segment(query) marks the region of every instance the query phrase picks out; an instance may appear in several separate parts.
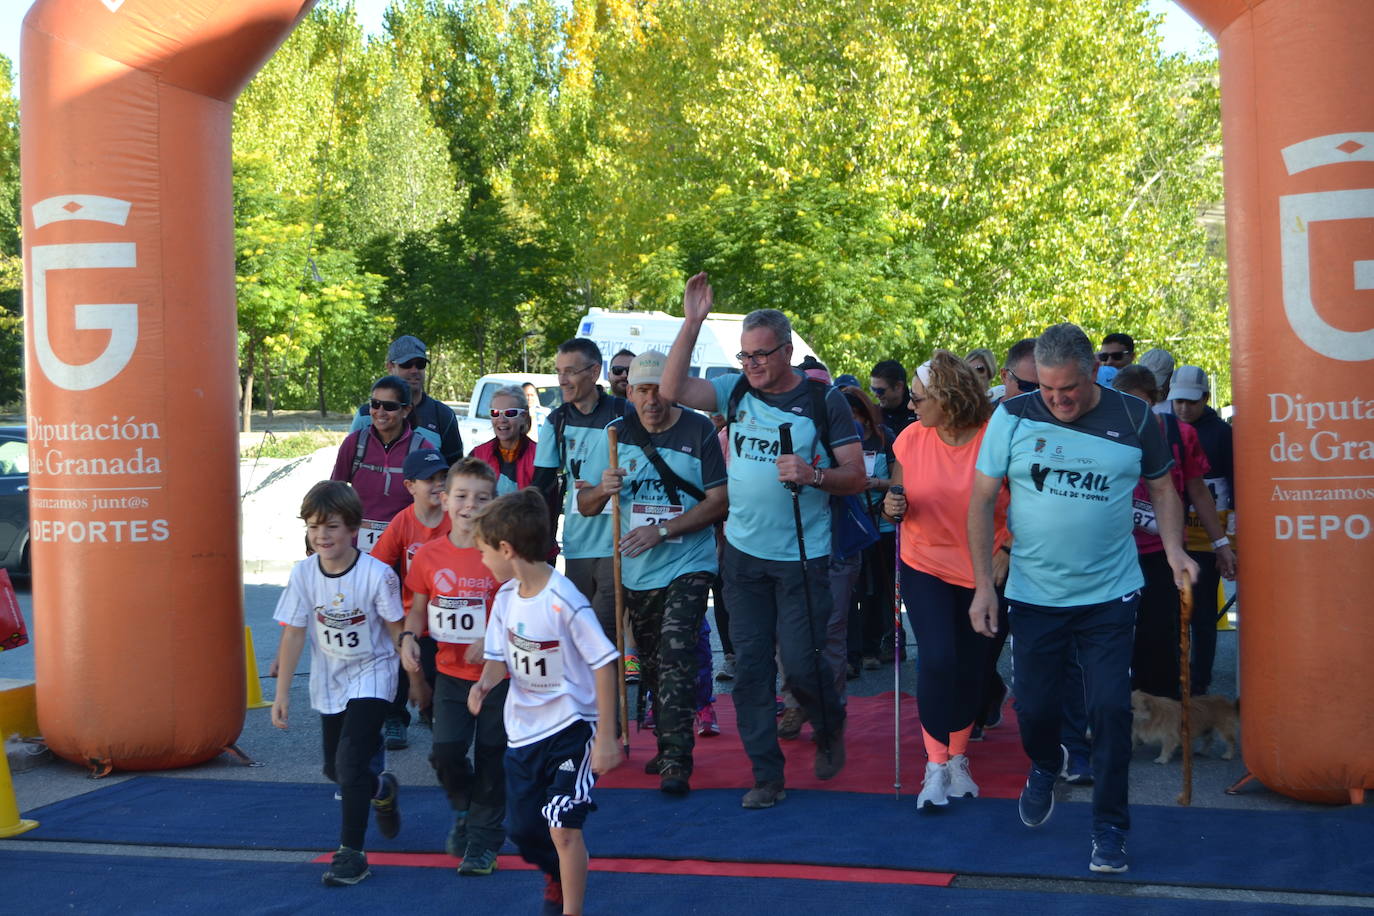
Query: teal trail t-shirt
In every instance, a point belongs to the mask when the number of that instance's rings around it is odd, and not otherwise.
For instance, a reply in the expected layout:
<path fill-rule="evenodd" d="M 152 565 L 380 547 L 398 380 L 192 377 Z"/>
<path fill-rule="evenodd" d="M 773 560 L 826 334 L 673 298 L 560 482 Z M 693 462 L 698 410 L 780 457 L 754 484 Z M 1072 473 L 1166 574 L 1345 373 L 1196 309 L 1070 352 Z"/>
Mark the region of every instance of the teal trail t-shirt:
<path fill-rule="evenodd" d="M 611 520 L 609 504 L 604 514 L 592 517 L 584 517 L 577 511 L 575 481 L 586 480 L 593 484 L 599 483 L 599 472 L 595 480 L 584 476 L 583 465 L 593 448 L 605 441 L 605 427 L 619 416 L 618 405 L 625 403 L 602 393 L 591 414 L 583 414 L 569 403 L 558 409 L 566 411 L 566 424 L 564 428 L 565 458 L 562 467 L 568 481 L 563 508 L 564 519 L 562 553 L 566 559 L 610 557 L 612 551 Z M 542 425 L 534 462 L 536 468 L 560 468 L 560 463 L 554 424 L 555 414 L 551 414 Z"/>

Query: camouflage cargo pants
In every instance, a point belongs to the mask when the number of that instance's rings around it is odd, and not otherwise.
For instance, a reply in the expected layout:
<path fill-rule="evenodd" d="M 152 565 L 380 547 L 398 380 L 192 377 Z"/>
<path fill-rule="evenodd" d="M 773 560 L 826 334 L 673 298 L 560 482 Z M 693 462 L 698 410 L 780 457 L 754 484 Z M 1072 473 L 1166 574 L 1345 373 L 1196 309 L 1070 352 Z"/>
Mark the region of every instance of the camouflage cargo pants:
<path fill-rule="evenodd" d="M 714 574 L 706 571 L 681 575 L 664 588 L 640 591 L 625 589 L 625 603 L 639 653 L 642 674 L 641 687 L 652 686 L 659 754 L 665 761 L 681 766 L 690 774 L 695 737 L 694 720 L 696 710 L 697 642 Z"/>

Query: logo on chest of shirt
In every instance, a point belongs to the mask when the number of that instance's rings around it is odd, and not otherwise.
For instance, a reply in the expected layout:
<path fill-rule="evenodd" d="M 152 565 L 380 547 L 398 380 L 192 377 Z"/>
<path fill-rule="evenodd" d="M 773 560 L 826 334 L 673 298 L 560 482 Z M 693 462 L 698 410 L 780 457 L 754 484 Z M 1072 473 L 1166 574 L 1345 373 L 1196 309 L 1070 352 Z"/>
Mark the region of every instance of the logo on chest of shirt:
<path fill-rule="evenodd" d="M 774 461 L 780 453 L 780 447 L 776 438 L 753 435 L 746 431 L 733 433 L 732 437 L 735 456 L 746 460 L 767 461 Z"/>
<path fill-rule="evenodd" d="M 657 477 L 647 477 L 631 480 L 627 480 L 625 485 L 630 499 L 645 499 L 666 498 L 668 492 L 661 479 Z"/>
<path fill-rule="evenodd" d="M 1029 470 L 1030 476 L 1038 492 L 1046 492 L 1067 498 L 1085 499 L 1104 502 L 1109 498 L 1106 494 L 1110 492 L 1110 483 L 1107 475 L 1089 471 L 1054 468 L 1036 462 L 1031 464 Z"/>
<path fill-rule="evenodd" d="M 360 624 L 365 620 L 365 616 L 360 609 L 341 610 L 327 609 L 323 607 L 315 607 L 315 611 L 318 622 L 323 625 L 332 629 L 339 629 L 346 628 Z"/>

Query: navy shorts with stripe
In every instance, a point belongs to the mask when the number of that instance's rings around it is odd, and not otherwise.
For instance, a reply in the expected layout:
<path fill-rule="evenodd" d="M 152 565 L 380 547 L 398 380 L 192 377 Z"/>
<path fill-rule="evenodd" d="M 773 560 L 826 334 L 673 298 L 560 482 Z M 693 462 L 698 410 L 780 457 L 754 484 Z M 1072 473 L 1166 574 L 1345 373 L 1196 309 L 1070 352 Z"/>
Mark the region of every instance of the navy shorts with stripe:
<path fill-rule="evenodd" d="M 548 828 L 581 829 L 589 812 L 596 809 L 589 793 L 596 779 L 591 770 L 591 752 L 596 729 L 595 723 L 578 720 L 549 737 L 525 746 L 507 749 L 505 760 L 508 833 L 524 859 L 549 874 L 558 876 L 558 857 Z"/>

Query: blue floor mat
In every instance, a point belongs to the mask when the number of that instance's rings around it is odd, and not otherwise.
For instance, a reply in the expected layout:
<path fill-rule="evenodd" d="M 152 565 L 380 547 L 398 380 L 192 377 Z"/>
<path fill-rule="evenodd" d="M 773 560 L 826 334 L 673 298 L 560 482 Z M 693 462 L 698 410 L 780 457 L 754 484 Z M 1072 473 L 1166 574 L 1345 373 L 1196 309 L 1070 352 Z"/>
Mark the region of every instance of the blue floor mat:
<path fill-rule="evenodd" d="M 538 912 L 543 881 L 535 871 L 505 871 L 483 878 L 459 878 L 449 869 L 374 866 L 372 876 L 351 888 L 324 888 L 319 882 L 324 865 L 9 851 L 0 846 L 0 873 L 20 881 L 10 882 L 4 912 L 16 916 L 68 911 L 85 914 L 188 913 L 316 914 L 409 912 L 424 913 L 466 912 L 490 916 L 526 916 Z M 900 914 L 949 911 L 967 914 L 1026 912 L 1074 916 L 1094 916 L 1101 913 L 1189 916 L 1202 910 L 1227 916 L 1262 914 L 1309 916 L 1322 912 L 1356 912 L 1350 909 L 1126 896 L 882 885 L 782 879 L 592 873 L 589 877 L 587 914 L 633 911 L 668 916 L 784 912 L 791 916 L 834 916 L 838 913 Z"/>
<path fill-rule="evenodd" d="M 587 844 L 595 857 L 676 858 L 884 867 L 977 875 L 1088 878 L 1090 807 L 1082 803 L 1060 803 L 1049 822 L 1035 831 L 1022 827 L 1011 800 L 980 799 L 955 802 L 935 816 L 917 816 L 911 800 L 896 801 L 889 796 L 799 790 L 774 809 L 743 812 L 735 790 L 698 790 L 685 799 L 671 799 L 654 790 L 608 789 L 593 792 L 600 809 L 587 819 Z M 1131 882 L 1374 895 L 1369 856 L 1374 846 L 1374 809 L 1368 806 L 1276 812 L 1135 805 L 1128 844 Z M 328 784 L 261 783 L 143 776 L 28 813 L 42 824 L 25 839 L 197 847 L 323 851 L 336 845 L 339 813 Z M 404 826 L 400 837 L 388 841 L 369 831 L 368 849 L 403 852 L 438 852 L 451 824 L 447 803 L 437 787 L 405 787 L 401 798 Z"/>

